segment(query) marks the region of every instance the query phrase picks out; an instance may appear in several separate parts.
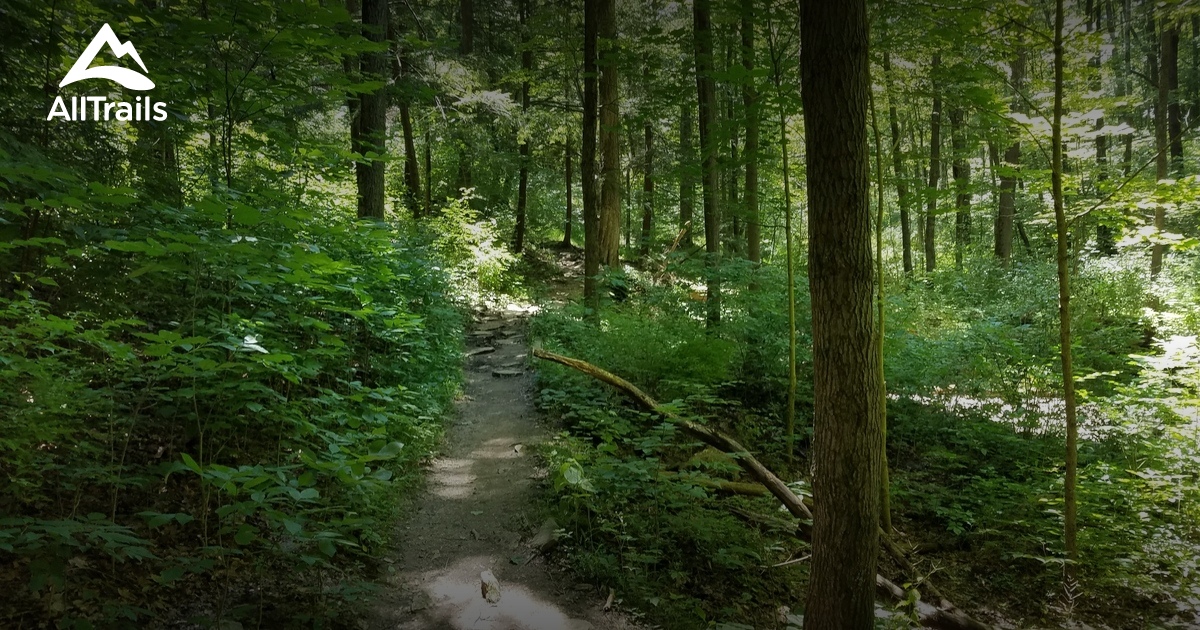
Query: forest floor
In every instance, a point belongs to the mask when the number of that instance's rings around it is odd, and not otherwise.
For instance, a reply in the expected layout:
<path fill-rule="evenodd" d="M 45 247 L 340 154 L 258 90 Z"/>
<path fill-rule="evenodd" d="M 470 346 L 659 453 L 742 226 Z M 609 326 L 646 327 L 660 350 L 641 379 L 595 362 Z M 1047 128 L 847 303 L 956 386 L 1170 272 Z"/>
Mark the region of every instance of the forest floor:
<path fill-rule="evenodd" d="M 501 311 L 481 313 L 468 337 L 465 393 L 447 431 L 443 453 L 428 466 L 426 487 L 407 520 L 399 524 L 397 552 L 387 561 L 390 574 L 384 589 L 364 627 L 373 630 L 618 630 L 634 627 L 619 613 L 605 610 L 608 595 L 587 584 L 578 584 L 551 565 L 537 552 L 535 537 L 550 525 L 539 521 L 538 495 L 547 470 L 537 461 L 535 445 L 546 436 L 531 398 L 532 376 L 528 370 L 528 347 L 524 334 L 524 319 L 530 308 L 513 305 Z M 489 570 L 500 584 L 499 602 L 485 600 L 481 574 Z"/>

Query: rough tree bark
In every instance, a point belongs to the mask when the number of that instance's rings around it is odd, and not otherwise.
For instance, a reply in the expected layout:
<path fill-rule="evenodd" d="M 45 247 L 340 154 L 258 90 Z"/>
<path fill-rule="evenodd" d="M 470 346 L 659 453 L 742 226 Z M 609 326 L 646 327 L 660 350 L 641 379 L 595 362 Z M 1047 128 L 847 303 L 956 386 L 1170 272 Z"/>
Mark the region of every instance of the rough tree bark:
<path fill-rule="evenodd" d="M 868 160 L 866 129 L 869 86 L 868 24 L 865 0 L 818 2 L 800 0 L 801 59 L 801 94 L 805 113 L 809 210 L 809 277 L 811 286 L 814 408 L 813 413 L 813 556 L 805 612 L 806 630 L 873 628 L 876 563 L 879 547 L 879 491 L 882 442 L 879 367 L 872 305 L 874 274 L 871 251 Z"/>
<path fill-rule="evenodd" d="M 721 298 L 719 272 L 721 254 L 720 231 L 720 215 L 717 201 L 718 181 L 717 145 L 715 140 L 717 106 L 713 73 L 713 46 L 711 22 L 711 0 L 693 0 L 695 67 L 699 108 L 699 134 L 702 169 L 701 181 L 704 212 L 707 283 L 707 308 L 706 323 L 709 328 L 714 328 L 720 324 Z"/>
<path fill-rule="evenodd" d="M 599 255 L 601 264 L 608 266 L 619 266 L 619 253 L 621 230 L 621 174 L 619 128 L 620 124 L 618 89 L 619 85 L 618 72 L 619 56 L 617 48 L 616 7 L 615 0 L 597 0 L 597 27 L 600 75 L 599 92 L 599 110 L 601 165 L 601 173 L 599 237 Z"/>

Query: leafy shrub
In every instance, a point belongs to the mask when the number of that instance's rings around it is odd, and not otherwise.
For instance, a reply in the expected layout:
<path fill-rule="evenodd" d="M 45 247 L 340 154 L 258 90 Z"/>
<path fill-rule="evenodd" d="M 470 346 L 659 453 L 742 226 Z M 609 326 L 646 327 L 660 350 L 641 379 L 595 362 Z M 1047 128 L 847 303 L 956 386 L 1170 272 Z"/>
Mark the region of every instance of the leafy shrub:
<path fill-rule="evenodd" d="M 10 610 L 83 628 L 184 613 L 205 624 L 251 617 L 327 624 L 344 599 L 361 597 L 360 566 L 387 541 L 377 525 L 396 516 L 396 484 L 407 484 L 440 435 L 440 420 L 458 386 L 462 324 L 438 250 L 402 226 L 362 223 L 341 210 L 284 202 L 272 192 L 207 194 L 179 207 L 146 201 L 129 189 L 106 186 L 50 164 L 34 168 L 19 144 L 0 150 L 0 183 L 30 192 L 29 202 L 4 206 L 6 221 L 41 208 L 61 208 L 62 237 L 0 241 L 4 266 L 18 270 L 0 300 L 0 464 L 0 552 L 12 568 L 2 579 Z"/>

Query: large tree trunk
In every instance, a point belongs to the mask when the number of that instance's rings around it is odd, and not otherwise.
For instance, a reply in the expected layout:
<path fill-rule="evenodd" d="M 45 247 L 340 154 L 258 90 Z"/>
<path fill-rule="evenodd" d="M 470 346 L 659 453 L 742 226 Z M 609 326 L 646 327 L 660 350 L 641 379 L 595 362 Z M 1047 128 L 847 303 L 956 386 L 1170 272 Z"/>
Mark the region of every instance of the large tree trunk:
<path fill-rule="evenodd" d="M 970 180 L 971 176 L 967 152 L 966 131 L 964 127 L 964 113 L 961 107 L 955 106 L 950 113 L 953 156 L 952 170 L 956 191 L 955 214 L 955 265 L 957 270 L 962 270 L 965 250 L 970 240 L 970 217 L 971 205 Z"/>
<path fill-rule="evenodd" d="M 643 175 L 641 239 L 640 244 L 640 256 L 644 259 L 649 256 L 653 236 L 652 229 L 654 197 L 653 160 L 654 155 L 653 144 L 653 129 L 651 124 L 648 120 L 644 125 L 644 135 L 645 147 Z"/>
<path fill-rule="evenodd" d="M 695 152 L 692 138 L 693 132 L 693 113 L 690 104 L 685 102 L 681 107 L 680 118 L 680 171 L 679 180 L 680 184 L 679 201 L 679 227 L 682 234 L 680 241 L 681 245 L 687 248 L 693 247 L 693 219 L 695 195 L 695 184 L 693 174 L 695 163 Z"/>
<path fill-rule="evenodd" d="M 941 125 L 942 103 L 936 76 L 940 68 L 940 54 L 934 54 L 932 62 L 931 75 L 934 87 L 933 105 L 931 114 L 930 159 L 928 186 L 930 195 L 924 220 L 924 230 L 923 235 L 926 272 L 933 272 L 936 267 L 936 220 L 937 204 L 936 197 L 941 169 Z"/>
<path fill-rule="evenodd" d="M 721 300 L 719 270 L 721 254 L 720 249 L 720 215 L 717 201 L 718 181 L 717 145 L 715 140 L 717 106 L 713 73 L 713 45 L 711 25 L 711 0 L 694 0 L 693 6 L 694 28 L 695 67 L 699 108 L 699 135 L 702 164 L 702 175 L 701 180 L 704 211 L 707 279 L 707 326 L 713 328 L 720 324 L 720 308 Z"/>
<path fill-rule="evenodd" d="M 616 40 L 617 36 L 615 0 L 598 0 L 597 13 L 600 76 L 599 103 L 601 166 L 599 253 L 601 265 L 618 266 L 621 229 L 621 171 L 620 156 L 618 74 L 619 53 Z"/>
<path fill-rule="evenodd" d="M 519 138 L 519 169 L 518 198 L 512 247 L 513 251 L 519 255 L 523 250 L 525 238 L 528 195 L 528 182 L 530 155 L 530 143 L 528 137 Z M 521 89 L 521 103 L 523 119 L 528 120 L 528 112 L 530 104 L 530 77 L 532 69 L 532 51 L 529 46 L 530 0 L 521 0 L 519 8 L 519 18 L 521 29 L 522 50 L 521 55 L 522 80 Z"/>
<path fill-rule="evenodd" d="M 584 230 L 584 305 L 595 313 L 599 306 L 597 279 L 600 264 L 598 202 L 596 187 L 597 133 L 597 21 L 599 0 L 585 0 L 583 58 L 584 89 L 582 98 L 581 185 L 583 198 Z"/>
<path fill-rule="evenodd" d="M 888 111 L 891 136 L 891 151 L 892 163 L 896 185 L 900 216 L 902 244 L 903 268 L 905 273 L 911 275 L 913 271 L 911 222 L 909 206 L 910 202 L 908 191 L 908 186 L 904 171 L 904 158 L 902 154 L 897 108 L 894 103 L 894 95 L 889 94 L 889 106 Z M 888 83 L 888 90 L 891 91 L 891 68 L 890 55 L 885 53 L 883 62 L 885 77 Z"/>
<path fill-rule="evenodd" d="M 869 78 L 868 31 L 865 0 L 818 2 L 800 0 L 801 57 L 801 92 L 805 115 L 809 209 L 809 277 L 811 286 L 814 406 L 813 413 L 813 554 L 805 612 L 805 630 L 837 630 L 871 628 L 874 624 L 874 589 L 879 540 L 879 493 L 881 452 L 880 365 L 874 342 L 875 324 L 872 312 L 873 277 L 868 189 L 868 156 L 866 130 Z"/>
<path fill-rule="evenodd" d="M 383 219 L 385 191 L 386 117 L 388 101 L 386 88 L 380 87 L 371 92 L 359 95 L 358 135 L 362 154 L 375 153 L 375 158 L 364 158 L 356 162 L 356 177 L 358 192 L 358 214 L 359 218 Z M 389 13 L 387 0 L 362 0 L 362 20 L 364 37 L 370 41 L 378 43 L 384 42 L 388 26 Z M 360 65 L 364 80 L 387 82 L 387 65 L 386 54 L 380 51 L 362 53 L 360 59 Z"/>
<path fill-rule="evenodd" d="M 754 4 L 753 0 L 742 0 L 741 13 L 742 64 L 746 72 L 742 85 L 742 96 L 746 123 L 744 152 L 745 168 L 744 205 L 745 211 L 746 255 L 749 260 L 755 263 L 761 262 L 761 239 L 760 216 L 758 196 L 758 172 L 760 121 L 758 98 L 753 75 L 755 61 Z"/>

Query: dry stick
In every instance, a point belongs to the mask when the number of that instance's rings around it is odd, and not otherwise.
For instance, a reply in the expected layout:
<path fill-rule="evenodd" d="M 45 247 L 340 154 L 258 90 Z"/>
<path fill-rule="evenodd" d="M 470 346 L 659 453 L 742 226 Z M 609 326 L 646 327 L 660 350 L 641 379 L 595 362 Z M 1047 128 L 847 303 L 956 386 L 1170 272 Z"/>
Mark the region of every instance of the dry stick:
<path fill-rule="evenodd" d="M 736 440 L 720 432 L 683 418 L 664 408 L 647 394 L 623 378 L 584 361 L 550 352 L 540 348 L 535 348 L 531 351 L 535 357 L 567 366 L 612 386 L 631 398 L 646 411 L 659 414 L 705 443 L 733 456 L 741 467 L 775 496 L 794 517 L 811 522 L 812 514 L 808 505 Z M 990 626 L 976 621 L 945 598 L 927 578 L 922 582 L 929 594 L 938 601 L 938 606 L 922 602 L 918 602 L 918 612 L 922 624 L 931 627 L 956 630 L 991 630 Z M 917 575 L 915 568 L 887 533 L 880 529 L 879 534 L 883 549 L 910 575 Z M 904 601 L 904 590 L 882 576 L 876 575 L 877 590 L 891 598 Z M 803 536 L 807 530 L 802 523 L 797 535 Z"/>

